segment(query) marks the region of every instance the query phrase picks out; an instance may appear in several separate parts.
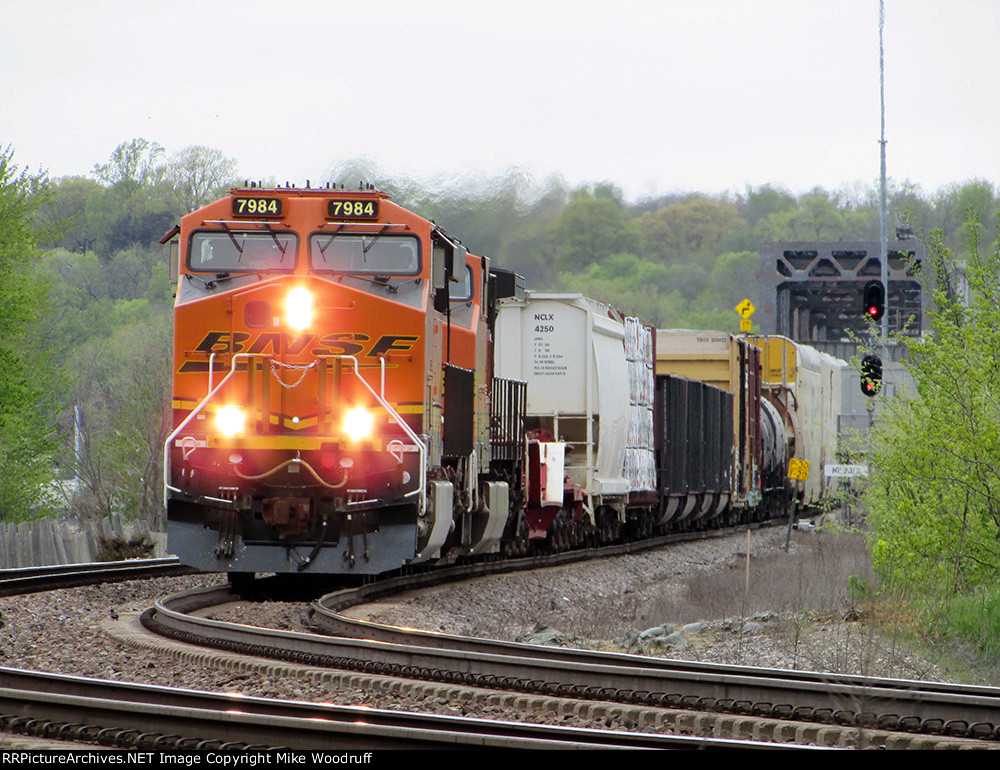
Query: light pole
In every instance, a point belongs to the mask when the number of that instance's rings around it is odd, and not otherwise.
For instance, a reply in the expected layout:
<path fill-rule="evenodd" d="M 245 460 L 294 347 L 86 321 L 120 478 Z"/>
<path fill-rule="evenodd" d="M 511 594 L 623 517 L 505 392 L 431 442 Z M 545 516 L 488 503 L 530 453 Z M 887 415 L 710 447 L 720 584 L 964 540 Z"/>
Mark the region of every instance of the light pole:
<path fill-rule="evenodd" d="M 885 0 L 880 0 L 879 27 L 880 108 L 881 133 L 880 138 L 880 248 L 881 279 L 885 294 L 885 310 L 881 319 L 881 342 L 884 349 L 886 345 L 888 336 L 888 301 L 889 295 L 888 272 L 887 225 L 887 190 L 886 167 L 885 110 L 884 55 L 883 37 L 885 18 Z"/>

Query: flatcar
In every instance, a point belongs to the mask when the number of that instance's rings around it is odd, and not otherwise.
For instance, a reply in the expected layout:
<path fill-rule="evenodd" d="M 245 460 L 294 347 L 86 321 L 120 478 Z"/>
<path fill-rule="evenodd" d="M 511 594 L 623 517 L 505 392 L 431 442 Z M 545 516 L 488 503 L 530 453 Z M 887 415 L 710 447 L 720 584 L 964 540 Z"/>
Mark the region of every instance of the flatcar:
<path fill-rule="evenodd" d="M 643 537 L 673 527 L 710 527 L 786 512 L 791 491 L 785 476 L 786 461 L 814 438 L 788 439 L 788 416 L 762 390 L 761 349 L 743 338 L 712 332 L 660 331 L 584 295 L 527 291 L 518 275 L 494 268 L 434 223 L 407 210 L 373 188 L 265 188 L 248 185 L 184 217 L 168 237 L 176 266 L 172 422 L 163 457 L 169 547 L 184 563 L 206 571 L 366 575 L 469 558 L 552 551 L 625 537 Z"/>

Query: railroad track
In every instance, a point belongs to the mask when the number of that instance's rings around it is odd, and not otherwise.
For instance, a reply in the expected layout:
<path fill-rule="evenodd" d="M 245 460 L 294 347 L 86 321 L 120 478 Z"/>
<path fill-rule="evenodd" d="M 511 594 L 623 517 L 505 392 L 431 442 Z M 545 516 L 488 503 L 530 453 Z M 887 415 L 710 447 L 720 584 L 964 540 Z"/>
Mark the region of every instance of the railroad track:
<path fill-rule="evenodd" d="M 757 735 L 759 723 L 812 723 L 827 733 L 819 741 L 851 745 L 852 739 L 831 738 L 831 731 L 866 733 L 869 745 L 874 734 L 901 730 L 931 736 L 916 745 L 928 746 L 948 735 L 989 746 L 999 745 L 1000 688 L 972 688 L 932 683 L 753 669 L 468 639 L 439 633 L 399 629 L 343 616 L 342 609 L 404 588 L 411 589 L 449 578 L 447 571 L 437 571 L 424 577 L 412 575 L 326 595 L 314 604 L 312 612 L 316 625 L 349 638 L 339 638 L 220 623 L 190 613 L 238 599 L 226 585 L 193 590 L 162 600 L 142 618 L 149 628 L 199 645 L 363 673 L 365 677 L 399 677 L 439 683 L 441 687 L 484 688 L 514 692 L 529 698 L 611 704 L 617 709 L 684 710 L 704 716 L 685 720 L 683 730 L 720 735 Z M 770 729 L 761 733 L 782 741 L 794 739 L 794 730 Z M 732 731 L 722 732 L 711 724 L 729 717 Z M 476 571 L 517 568 L 511 563 L 476 567 Z M 101 582 L 108 578 L 90 574 L 85 582 Z M 641 717 L 638 724 L 666 724 Z M 874 745 L 887 745 L 885 737 L 874 739 Z M 801 732 L 815 739 L 816 729 Z M 156 569 L 171 569 L 170 563 L 157 565 Z M 257 581 L 267 593 L 267 581 Z"/>
<path fill-rule="evenodd" d="M 2 668 L 0 672 L 0 731 L 42 740 L 62 739 L 78 748 L 79 744 L 144 750 L 235 749 L 370 750 L 385 748 L 711 748 L 754 747 L 760 742 L 663 735 L 654 735 L 423 715 L 225 695 Z M 174 558 L 143 563 L 79 565 L 4 571 L 1 575 L 9 593 L 29 593 L 61 587 L 176 573 L 178 565 Z"/>
<path fill-rule="evenodd" d="M 367 751 L 388 749 L 451 748 L 590 749 L 737 748 L 762 747 L 759 742 L 630 733 L 437 716 L 228 695 L 47 674 L 0 668 L 0 727 L 18 734 L 109 747 L 148 751 L 161 750 L 268 750 Z"/>
<path fill-rule="evenodd" d="M 142 616 L 145 627 L 187 642 L 254 655 L 262 655 L 314 666 L 333 667 L 375 676 L 405 677 L 453 686 L 487 688 L 533 694 L 537 697 L 607 702 L 649 709 L 683 709 L 771 722 L 810 722 L 857 734 L 899 732 L 977 740 L 989 745 L 1000 737 L 1000 688 L 977 687 L 707 664 L 472 639 L 431 632 L 402 630 L 340 616 L 335 608 L 370 599 L 371 591 L 386 592 L 384 585 L 323 597 L 314 606 L 316 623 L 335 625 L 357 639 L 249 627 L 193 616 L 191 612 L 235 599 L 226 585 L 186 592 L 163 600 Z M 413 589 L 412 575 L 404 580 Z"/>
<path fill-rule="evenodd" d="M 119 561 L 4 569 L 0 569 L 0 596 L 18 595 L 101 583 L 187 574 L 192 574 L 197 571 L 180 564 L 176 556 L 162 558 L 125 560 Z"/>

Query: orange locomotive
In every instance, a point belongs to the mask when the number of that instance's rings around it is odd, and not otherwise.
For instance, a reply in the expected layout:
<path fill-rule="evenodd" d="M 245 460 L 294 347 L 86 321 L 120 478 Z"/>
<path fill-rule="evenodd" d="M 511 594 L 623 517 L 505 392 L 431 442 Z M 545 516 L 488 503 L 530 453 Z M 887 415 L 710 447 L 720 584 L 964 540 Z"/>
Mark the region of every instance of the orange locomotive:
<path fill-rule="evenodd" d="M 490 268 L 431 222 L 400 207 L 372 188 L 357 190 L 246 187 L 185 217 L 171 235 L 179 247 L 179 279 L 175 311 L 173 429 L 163 450 L 170 548 L 185 563 L 208 571 L 374 574 L 451 555 L 497 552 L 506 526 L 522 448 L 510 445 L 520 433 L 524 397 L 508 382 L 514 396 L 495 399 L 505 413 L 493 413 L 492 425 L 503 426 L 508 438 L 490 436 Z"/>

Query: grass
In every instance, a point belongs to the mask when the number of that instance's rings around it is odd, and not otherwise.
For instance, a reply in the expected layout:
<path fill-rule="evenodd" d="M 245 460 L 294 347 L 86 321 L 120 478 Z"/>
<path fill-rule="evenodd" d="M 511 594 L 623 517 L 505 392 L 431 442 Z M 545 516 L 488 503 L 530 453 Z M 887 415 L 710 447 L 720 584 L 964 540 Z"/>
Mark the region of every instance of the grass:
<path fill-rule="evenodd" d="M 939 633 L 946 638 L 957 640 L 972 645 L 977 652 L 989 658 L 1000 658 L 1000 587 L 990 586 L 969 595 L 958 595 L 951 597 L 948 601 L 936 614 L 939 624 Z"/>
<path fill-rule="evenodd" d="M 664 596 L 650 603 L 643 612 L 639 622 L 667 617 L 678 624 L 707 618 L 744 617 L 764 612 L 807 612 L 837 615 L 850 607 L 849 579 L 871 585 L 875 579 L 871 566 L 871 560 L 861 536 L 855 533 L 814 532 L 793 534 L 790 552 L 774 552 L 750 559 L 748 580 L 745 553 L 735 553 L 727 569 L 707 571 L 694 577 L 681 596 Z"/>
<path fill-rule="evenodd" d="M 857 532 L 826 532 L 794 533 L 790 553 L 778 552 L 750 560 L 750 579 L 747 585 L 745 554 L 736 554 L 728 570 L 707 572 L 692 579 L 684 596 L 657 601 L 645 608 L 650 616 L 669 616 L 681 623 L 701 617 L 749 617 L 760 612 L 777 612 L 794 619 L 787 625 L 792 645 L 819 628 L 830 639 L 825 662 L 831 670 L 920 678 L 930 673 L 922 660 L 932 664 L 940 676 L 958 682 L 1000 685 L 1000 586 L 992 586 L 968 595 L 953 595 L 931 608 L 907 600 L 878 596 L 878 582 L 862 535 Z"/>
<path fill-rule="evenodd" d="M 625 640 L 631 628 L 639 631 L 665 625 L 675 628 L 704 620 L 712 627 L 698 637 L 722 663 L 753 663 L 757 651 L 754 634 L 768 635 L 764 647 L 794 667 L 911 679 L 940 678 L 966 683 L 1000 685 L 1000 588 L 967 597 L 950 597 L 947 605 L 934 607 L 882 595 L 862 533 L 855 531 L 817 530 L 792 533 L 790 551 L 753 544 L 749 564 L 743 543 L 736 543 L 721 563 L 713 557 L 705 560 L 703 569 L 676 571 L 653 568 L 637 580 L 623 580 L 615 598 L 603 594 L 585 599 L 574 582 L 525 583 L 522 608 L 494 621 L 522 631 L 541 622 L 588 640 Z M 744 621 L 762 620 L 755 631 L 743 632 Z"/>

